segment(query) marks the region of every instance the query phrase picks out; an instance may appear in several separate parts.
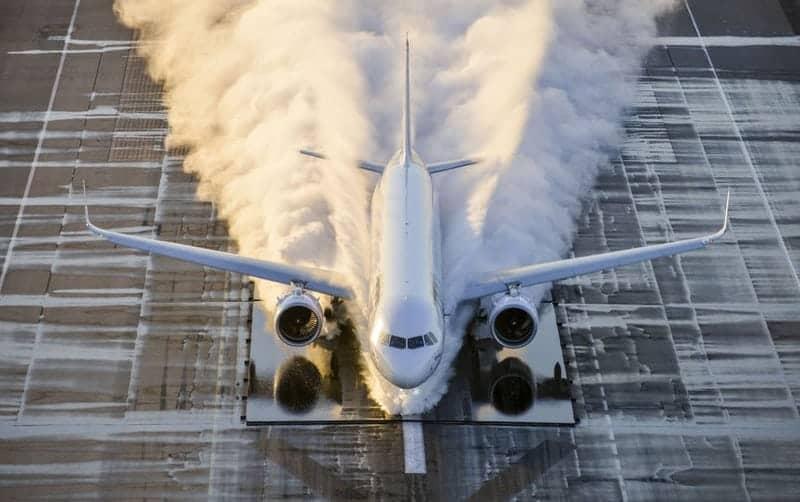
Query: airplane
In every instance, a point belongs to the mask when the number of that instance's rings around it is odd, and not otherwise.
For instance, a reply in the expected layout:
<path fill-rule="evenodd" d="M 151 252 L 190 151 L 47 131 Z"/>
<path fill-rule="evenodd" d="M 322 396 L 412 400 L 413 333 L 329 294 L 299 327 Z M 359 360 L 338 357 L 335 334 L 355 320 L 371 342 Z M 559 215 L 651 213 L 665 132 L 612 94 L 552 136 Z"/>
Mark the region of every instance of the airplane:
<path fill-rule="evenodd" d="M 375 274 L 369 282 L 369 346 L 365 348 L 381 375 L 393 385 L 405 389 L 417 388 L 434 373 L 442 357 L 446 314 L 443 305 L 438 201 L 431 176 L 477 163 L 477 158 L 426 164 L 413 149 L 410 95 L 409 43 L 405 41 L 405 88 L 403 100 L 402 138 L 400 148 L 386 164 L 361 161 L 358 167 L 381 176 L 373 192 L 371 236 L 377 241 L 377 256 L 371 256 Z M 260 260 L 229 253 L 123 234 L 100 228 L 91 223 L 87 205 L 85 209 L 86 225 L 91 232 L 118 245 L 287 285 L 287 291 L 277 299 L 273 328 L 281 340 L 291 346 L 305 346 L 314 342 L 321 332 L 326 319 L 317 293 L 341 300 L 353 299 L 353 293 L 345 278 L 330 270 Z M 716 232 L 695 238 L 478 274 L 469 281 L 459 301 L 492 298 L 488 320 L 492 336 L 500 346 L 515 348 L 523 347 L 532 340 L 538 328 L 537 306 L 521 292 L 522 288 L 703 248 L 726 233 L 730 198 L 728 191 L 722 227 Z M 302 149 L 301 154 L 324 159 L 324 154 Z"/>

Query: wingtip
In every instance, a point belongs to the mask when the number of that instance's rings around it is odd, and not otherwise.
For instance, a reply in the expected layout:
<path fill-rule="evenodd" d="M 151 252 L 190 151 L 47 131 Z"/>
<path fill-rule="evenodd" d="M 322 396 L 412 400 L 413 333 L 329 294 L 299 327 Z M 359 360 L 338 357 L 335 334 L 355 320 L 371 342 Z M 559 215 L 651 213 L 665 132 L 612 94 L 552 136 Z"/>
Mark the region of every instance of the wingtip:
<path fill-rule="evenodd" d="M 716 232 L 708 237 L 706 243 L 710 242 L 723 236 L 727 232 L 729 220 L 730 194 L 730 189 L 727 192 L 722 225 L 720 229 Z"/>
<path fill-rule="evenodd" d="M 83 194 L 84 210 L 85 224 L 87 228 L 91 228 L 91 223 L 89 218 L 88 205 L 86 191 L 86 185 L 85 180 L 82 180 L 82 188 Z"/>
<path fill-rule="evenodd" d="M 724 214 L 724 218 L 722 230 L 723 234 L 727 229 L 729 221 L 729 214 L 730 202 L 731 194 L 729 188 L 727 192 Z"/>

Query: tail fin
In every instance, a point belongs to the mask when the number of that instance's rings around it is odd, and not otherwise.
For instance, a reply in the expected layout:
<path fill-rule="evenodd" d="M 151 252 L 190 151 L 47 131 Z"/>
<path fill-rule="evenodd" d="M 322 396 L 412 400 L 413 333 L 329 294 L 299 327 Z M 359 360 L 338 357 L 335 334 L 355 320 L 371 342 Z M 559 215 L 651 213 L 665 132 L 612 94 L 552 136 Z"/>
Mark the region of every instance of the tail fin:
<path fill-rule="evenodd" d="M 403 156 L 404 162 L 410 160 L 412 149 L 412 133 L 410 107 L 410 86 L 409 63 L 409 46 L 408 35 L 406 35 L 405 68 L 405 90 L 403 114 Z"/>

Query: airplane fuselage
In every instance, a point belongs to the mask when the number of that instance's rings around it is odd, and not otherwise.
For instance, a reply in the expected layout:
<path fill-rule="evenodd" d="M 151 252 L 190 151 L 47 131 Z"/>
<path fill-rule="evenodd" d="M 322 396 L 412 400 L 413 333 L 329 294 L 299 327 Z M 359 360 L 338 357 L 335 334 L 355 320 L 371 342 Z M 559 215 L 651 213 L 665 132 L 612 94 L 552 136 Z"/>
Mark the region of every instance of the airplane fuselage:
<path fill-rule="evenodd" d="M 383 376 L 393 384 L 403 388 L 416 387 L 429 378 L 438 365 L 441 358 L 444 336 L 444 319 L 440 295 L 441 275 L 438 208 L 430 174 L 422 161 L 413 151 L 408 157 L 398 153 L 387 165 L 372 196 L 372 260 L 373 278 L 370 284 L 370 319 L 369 354 Z"/>

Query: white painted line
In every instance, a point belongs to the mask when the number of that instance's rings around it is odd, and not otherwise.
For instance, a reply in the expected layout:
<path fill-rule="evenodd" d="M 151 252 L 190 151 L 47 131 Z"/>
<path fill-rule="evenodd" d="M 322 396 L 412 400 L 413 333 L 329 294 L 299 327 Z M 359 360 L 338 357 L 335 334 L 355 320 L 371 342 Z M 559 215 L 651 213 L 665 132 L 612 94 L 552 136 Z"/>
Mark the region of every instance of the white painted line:
<path fill-rule="evenodd" d="M 119 51 L 128 51 L 129 47 L 114 46 L 112 47 L 103 47 L 95 49 L 71 49 L 66 52 L 73 54 L 99 53 L 103 53 Z M 47 55 L 51 54 L 62 53 L 62 50 L 52 50 L 30 49 L 28 50 L 23 50 L 7 51 L 7 55 Z"/>
<path fill-rule="evenodd" d="M 151 292 L 148 286 L 147 278 L 153 265 L 152 255 L 148 252 L 145 267 L 143 287 L 139 298 L 140 308 L 131 366 L 127 396 L 128 411 L 133 411 L 132 407 L 138 398 L 137 389 L 140 382 L 139 376 L 143 357 L 144 340 L 147 335 L 147 326 L 144 322 L 145 317 L 151 313 Z M 154 205 L 155 209 L 153 230 L 150 237 L 155 238 L 155 224 L 161 218 L 159 213 L 163 197 L 164 187 L 166 183 L 166 171 L 169 157 L 165 154 L 161 161 L 161 172 L 156 199 Z"/>
<path fill-rule="evenodd" d="M 651 42 L 656 45 L 683 46 L 696 47 L 702 45 L 716 47 L 761 47 L 765 46 L 774 47 L 800 47 L 800 36 L 706 36 L 699 39 L 692 36 L 663 36 L 651 38 Z"/>
<path fill-rule="evenodd" d="M 794 280 L 800 291 L 800 278 L 785 243 L 782 235 L 778 226 L 771 206 L 762 185 L 760 178 L 752 160 L 749 149 L 744 140 L 737 122 L 734 117 L 731 105 L 718 77 L 717 72 L 710 57 L 705 40 L 699 29 L 690 6 L 688 0 L 684 0 L 684 2 L 696 33 L 701 42 L 700 45 L 714 77 L 716 85 L 724 103 L 737 137 L 740 148 L 751 171 L 754 182 L 757 189 L 765 204 L 770 222 L 775 231 L 779 245 L 786 257 L 788 265 L 791 270 Z"/>
<path fill-rule="evenodd" d="M 699 29 L 688 1 L 684 0 L 684 2 L 696 33 L 701 42 L 701 46 L 714 78 L 718 90 L 722 98 L 735 131 L 738 138 L 738 142 L 746 160 L 759 193 L 766 207 L 770 222 L 775 231 L 780 246 L 784 253 L 799 291 L 800 289 L 800 278 L 779 229 L 772 209 L 752 160 L 749 149 L 744 141 L 739 127 L 734 117 L 730 103 L 718 77 L 717 72 L 710 57 L 705 40 Z M 769 339 L 777 361 L 791 402 L 795 402 L 792 391 L 781 365 L 779 355 L 771 335 Z M 792 407 L 794 414 L 798 416 L 797 407 Z M 748 501 L 750 498 L 749 493 L 745 490 Z M 705 147 L 701 147 L 706 156 Z M 756 290 L 753 288 L 754 296 Z"/>
<path fill-rule="evenodd" d="M 65 37 L 57 70 L 51 90 L 47 109 L 43 120 L 43 124 L 39 134 L 37 145 L 16 219 L 0 275 L 0 291 L 4 283 L 13 253 L 15 243 L 24 212 L 26 200 L 29 194 L 35 174 L 48 126 L 49 117 L 52 112 L 72 33 L 74 29 L 76 18 L 80 3 L 80 0 L 76 0 L 73 9 L 67 33 Z"/>
<path fill-rule="evenodd" d="M 402 425 L 404 448 L 405 474 L 426 474 L 426 460 L 422 422 L 418 421 L 407 421 L 403 420 Z M 404 419 L 419 419 L 418 415 L 411 417 L 404 417 Z"/>
<path fill-rule="evenodd" d="M 39 138 L 24 192 L 11 236 L 0 276 L 0 291 L 4 283 L 12 256 L 15 242 L 23 216 L 26 200 L 29 195 L 47 128 L 49 115 L 53 108 L 65 60 L 70 38 L 74 28 L 80 1 L 76 0 L 74 6 L 57 71 L 51 92 L 47 110 Z M 28 365 L 25 379 L 23 385 L 23 390 L 20 397 L 20 405 L 17 415 L 18 422 L 24 414 L 27 395 L 36 358 L 37 348 L 41 344 L 42 332 L 42 323 L 40 322 L 37 327 L 36 333 L 31 353 L 31 359 Z"/>

